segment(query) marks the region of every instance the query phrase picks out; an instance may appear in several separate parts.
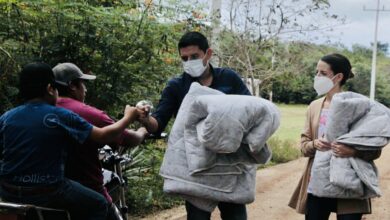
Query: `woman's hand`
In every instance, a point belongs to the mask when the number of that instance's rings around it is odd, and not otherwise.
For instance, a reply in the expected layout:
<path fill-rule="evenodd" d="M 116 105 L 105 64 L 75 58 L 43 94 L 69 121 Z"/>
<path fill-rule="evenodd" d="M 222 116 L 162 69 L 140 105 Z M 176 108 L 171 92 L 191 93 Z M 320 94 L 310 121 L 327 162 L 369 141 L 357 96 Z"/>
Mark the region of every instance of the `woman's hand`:
<path fill-rule="evenodd" d="M 314 146 L 317 150 L 322 151 L 327 151 L 331 149 L 331 143 L 327 142 L 327 140 L 323 138 L 319 138 L 321 139 L 315 139 L 314 142 Z"/>
<path fill-rule="evenodd" d="M 331 144 L 331 148 L 333 152 L 333 153 L 336 157 L 340 157 L 344 158 L 349 157 L 354 157 L 356 154 L 356 150 L 353 148 L 346 145 L 339 143 L 335 142 Z"/>

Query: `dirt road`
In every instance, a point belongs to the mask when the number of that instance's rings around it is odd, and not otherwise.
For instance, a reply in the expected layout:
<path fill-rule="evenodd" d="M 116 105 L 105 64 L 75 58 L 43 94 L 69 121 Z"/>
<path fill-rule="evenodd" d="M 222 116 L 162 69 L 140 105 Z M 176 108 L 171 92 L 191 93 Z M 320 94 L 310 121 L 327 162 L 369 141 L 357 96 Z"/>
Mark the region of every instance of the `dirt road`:
<path fill-rule="evenodd" d="M 257 179 L 256 198 L 255 202 L 247 206 L 248 216 L 248 220 L 303 220 L 304 216 L 296 213 L 295 211 L 287 206 L 290 197 L 301 175 L 306 162 L 305 157 L 300 159 L 268 168 L 259 170 L 257 174 Z M 364 216 L 364 220 L 390 220 L 390 145 L 384 148 L 380 158 L 376 161 L 380 174 L 380 183 L 383 196 L 372 200 L 373 214 Z M 142 219 L 146 220 L 186 220 L 185 207 L 179 207 L 174 209 L 168 210 Z M 220 219 L 218 210 L 213 212 L 212 219 L 215 220 Z M 336 219 L 334 214 L 330 219 Z"/>

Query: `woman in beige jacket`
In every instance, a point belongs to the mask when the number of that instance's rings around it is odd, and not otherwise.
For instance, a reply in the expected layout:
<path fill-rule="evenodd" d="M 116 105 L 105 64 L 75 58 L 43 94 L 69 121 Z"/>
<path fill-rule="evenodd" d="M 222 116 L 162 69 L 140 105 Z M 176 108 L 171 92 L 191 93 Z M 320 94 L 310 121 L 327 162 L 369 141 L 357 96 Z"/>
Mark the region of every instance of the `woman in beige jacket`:
<path fill-rule="evenodd" d="M 330 105 L 333 95 L 341 91 L 341 87 L 348 79 L 353 77 L 351 70 L 351 65 L 348 59 L 342 55 L 338 54 L 332 54 L 324 56 L 320 59 L 317 65 L 316 76 L 314 82 L 314 87 L 319 95 L 327 94 L 325 96 L 312 102 L 309 106 L 307 112 L 304 130 L 301 136 L 301 150 L 304 156 L 308 158 L 307 165 L 297 187 L 294 192 L 288 206 L 295 208 L 298 213 L 305 214 L 305 220 L 324 220 L 328 219 L 331 212 L 337 213 L 337 220 L 360 220 L 363 214 L 367 213 L 371 213 L 371 206 L 369 198 L 365 200 L 353 199 L 340 199 L 317 197 L 310 193 L 310 176 L 314 157 L 317 150 L 322 151 L 332 150 L 334 155 L 340 157 L 357 157 L 369 161 L 376 159 L 380 156 L 381 151 L 358 151 L 346 145 L 337 143 L 328 143 L 323 137 L 326 131 L 326 121 Z"/>

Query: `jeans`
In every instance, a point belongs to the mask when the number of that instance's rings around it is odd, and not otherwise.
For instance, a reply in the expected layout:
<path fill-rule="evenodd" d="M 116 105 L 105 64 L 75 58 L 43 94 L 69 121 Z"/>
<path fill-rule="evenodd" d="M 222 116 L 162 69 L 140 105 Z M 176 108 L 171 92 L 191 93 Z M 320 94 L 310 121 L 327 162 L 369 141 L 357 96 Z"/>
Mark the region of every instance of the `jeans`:
<path fill-rule="evenodd" d="M 3 200 L 10 202 L 28 204 L 61 209 L 65 209 L 70 213 L 72 220 L 105 220 L 107 215 L 108 202 L 106 200 L 102 195 L 90 189 L 85 187 L 78 183 L 69 179 L 65 179 L 59 184 L 57 189 L 50 193 L 37 195 L 18 195 L 10 193 L 0 187 L 0 194 Z"/>
<path fill-rule="evenodd" d="M 220 211 L 222 220 L 245 220 L 247 219 L 246 206 L 243 204 L 228 203 L 224 202 L 219 202 L 218 207 Z M 190 202 L 186 201 L 185 206 L 186 206 L 187 216 L 187 220 L 209 220 L 211 216 L 211 213 L 200 209 L 190 203 Z"/>
<path fill-rule="evenodd" d="M 337 208 L 337 199 L 331 198 L 327 198 L 317 197 L 309 193 L 308 196 L 307 200 L 307 204 L 305 216 L 305 220 L 328 220 L 331 212 L 336 212 Z M 353 214 L 343 214 L 337 215 L 337 220 L 361 220 L 362 216 L 362 213 L 355 213 Z"/>

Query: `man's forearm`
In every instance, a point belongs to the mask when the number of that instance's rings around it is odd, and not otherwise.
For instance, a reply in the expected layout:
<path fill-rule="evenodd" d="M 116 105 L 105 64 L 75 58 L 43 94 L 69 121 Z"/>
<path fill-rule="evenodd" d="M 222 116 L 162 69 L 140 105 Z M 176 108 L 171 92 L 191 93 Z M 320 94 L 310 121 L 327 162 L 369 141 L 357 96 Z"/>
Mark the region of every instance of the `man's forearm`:
<path fill-rule="evenodd" d="M 126 130 L 126 134 L 125 134 L 122 142 L 121 145 L 128 147 L 133 147 L 138 145 L 142 143 L 142 142 L 148 134 L 146 128 L 142 127 L 143 128 L 139 128 L 137 131 L 131 130 Z"/>
<path fill-rule="evenodd" d="M 127 116 L 129 117 L 124 117 L 115 123 L 105 127 L 101 128 L 99 128 L 94 126 L 90 136 L 91 140 L 92 140 L 99 143 L 106 143 L 113 142 L 117 139 L 119 135 L 121 135 L 124 130 L 135 120 L 135 116 Z"/>
<path fill-rule="evenodd" d="M 142 121 L 141 122 L 145 127 L 149 133 L 155 133 L 158 129 L 158 122 L 153 116 L 149 116 Z"/>
<path fill-rule="evenodd" d="M 380 157 L 381 153 L 381 149 L 377 150 L 373 150 L 369 151 L 371 150 L 360 151 L 356 151 L 355 156 L 366 161 L 372 161 Z"/>

